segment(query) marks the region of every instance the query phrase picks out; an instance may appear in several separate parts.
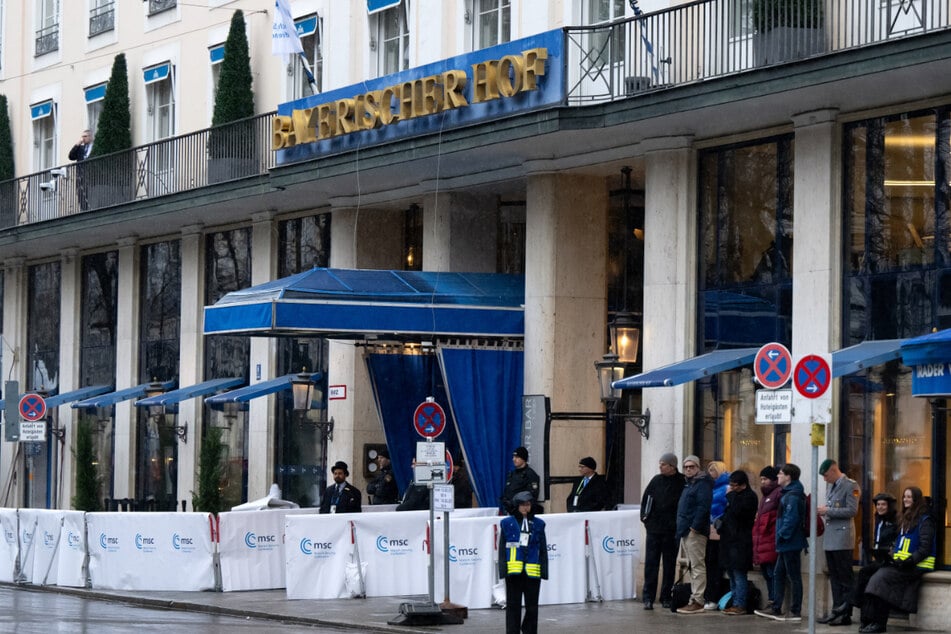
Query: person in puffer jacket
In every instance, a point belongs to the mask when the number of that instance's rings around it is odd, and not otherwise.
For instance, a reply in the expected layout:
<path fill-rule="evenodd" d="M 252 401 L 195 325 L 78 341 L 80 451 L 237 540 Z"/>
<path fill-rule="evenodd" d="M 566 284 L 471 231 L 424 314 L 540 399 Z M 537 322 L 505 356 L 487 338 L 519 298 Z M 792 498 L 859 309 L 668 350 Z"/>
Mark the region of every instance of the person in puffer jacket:
<path fill-rule="evenodd" d="M 753 529 L 753 563 L 759 566 L 765 581 L 768 593 L 768 602 L 765 609 L 771 609 L 776 602 L 773 585 L 774 571 L 777 558 L 775 535 L 777 514 L 782 491 L 778 484 L 778 471 L 775 467 L 767 466 L 760 471 L 760 490 L 762 495 Z"/>
<path fill-rule="evenodd" d="M 719 562 L 720 540 L 718 532 L 714 528 L 710 533 L 705 555 L 705 562 L 707 574 L 707 583 L 704 595 L 705 602 L 704 606 L 705 610 L 716 610 L 724 589 L 723 579 L 724 573 Z M 707 466 L 707 473 L 713 481 L 713 490 L 710 514 L 711 527 L 718 518 L 722 517 L 727 505 L 727 494 L 730 472 L 725 463 L 721 461 L 710 461 Z"/>

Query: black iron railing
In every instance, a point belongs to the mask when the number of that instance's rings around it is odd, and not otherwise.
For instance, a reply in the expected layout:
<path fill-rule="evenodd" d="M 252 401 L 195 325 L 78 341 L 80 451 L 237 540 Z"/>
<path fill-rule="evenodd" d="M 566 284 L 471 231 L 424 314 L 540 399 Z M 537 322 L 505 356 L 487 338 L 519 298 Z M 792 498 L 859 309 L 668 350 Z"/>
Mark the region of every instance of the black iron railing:
<path fill-rule="evenodd" d="M 148 0 L 149 4 L 148 6 L 149 12 L 149 16 L 168 10 L 175 8 L 177 4 L 177 0 Z"/>
<path fill-rule="evenodd" d="M 36 31 L 35 42 L 35 56 L 40 56 L 55 51 L 59 49 L 59 24 L 53 24 Z"/>
<path fill-rule="evenodd" d="M 195 189 L 218 183 L 264 174 L 276 164 L 271 150 L 272 112 L 229 124 L 163 140 L 126 151 L 58 167 L 0 183 L 0 229 L 57 218 L 143 199 L 158 197 Z"/>
<path fill-rule="evenodd" d="M 114 2 L 108 2 L 90 10 L 89 25 L 89 36 L 91 37 L 106 32 L 114 30 L 115 8 Z"/>
<path fill-rule="evenodd" d="M 949 28 L 949 4 L 943 0 L 749 0 L 704 0 L 599 26 L 565 28 L 566 67 L 568 80 L 568 103 L 574 105 L 619 99 L 647 90 L 654 90 L 733 74 L 760 67 L 786 63 L 807 57 L 828 54 Z"/>

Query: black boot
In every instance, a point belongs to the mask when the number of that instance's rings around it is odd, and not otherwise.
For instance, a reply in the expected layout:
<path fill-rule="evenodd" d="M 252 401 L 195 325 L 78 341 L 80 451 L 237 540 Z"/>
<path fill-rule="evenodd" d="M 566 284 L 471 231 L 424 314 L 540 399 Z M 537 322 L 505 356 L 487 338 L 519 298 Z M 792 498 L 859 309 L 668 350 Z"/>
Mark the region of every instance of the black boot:
<path fill-rule="evenodd" d="M 842 615 L 836 616 L 827 623 L 830 626 L 847 626 L 852 624 L 850 616 L 844 614 Z"/>
<path fill-rule="evenodd" d="M 840 616 L 849 615 L 850 617 L 852 610 L 852 606 L 850 602 L 846 601 L 841 604 L 833 608 L 831 614 L 836 617 Z"/>

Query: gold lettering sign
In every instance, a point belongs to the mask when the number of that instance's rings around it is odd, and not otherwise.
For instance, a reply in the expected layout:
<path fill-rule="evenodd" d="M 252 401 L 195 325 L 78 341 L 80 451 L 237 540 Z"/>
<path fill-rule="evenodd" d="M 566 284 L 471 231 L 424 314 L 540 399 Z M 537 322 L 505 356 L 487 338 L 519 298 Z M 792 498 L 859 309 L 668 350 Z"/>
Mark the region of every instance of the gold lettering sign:
<path fill-rule="evenodd" d="M 538 78 L 544 75 L 548 54 L 546 48 L 534 48 L 515 55 L 507 55 L 500 59 L 476 63 L 471 66 L 471 79 L 464 70 L 455 69 L 346 98 L 304 109 L 294 110 L 290 116 L 276 116 L 272 124 L 272 151 L 327 139 L 361 130 L 370 130 L 402 121 L 469 106 L 464 91 L 471 80 L 471 103 L 483 103 L 502 98 L 511 98 L 521 93 L 538 89 Z"/>

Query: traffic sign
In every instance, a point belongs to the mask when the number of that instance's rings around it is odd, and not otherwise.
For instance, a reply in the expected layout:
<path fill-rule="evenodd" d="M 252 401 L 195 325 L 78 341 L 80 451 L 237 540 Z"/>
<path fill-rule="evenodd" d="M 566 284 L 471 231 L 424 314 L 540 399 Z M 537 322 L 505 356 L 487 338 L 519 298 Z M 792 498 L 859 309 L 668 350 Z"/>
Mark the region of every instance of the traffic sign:
<path fill-rule="evenodd" d="M 428 399 L 419 404 L 415 410 L 413 417 L 414 426 L 418 434 L 425 438 L 434 438 L 440 435 L 444 431 L 446 424 L 446 417 L 445 412 L 441 406 L 433 400 Z"/>
<path fill-rule="evenodd" d="M 756 390 L 756 424 L 786 424 L 792 421 L 792 405 L 793 399 L 792 390 L 786 389 L 771 390 L 767 389 Z"/>
<path fill-rule="evenodd" d="M 453 476 L 453 469 L 454 467 L 451 452 L 447 449 L 445 453 L 446 458 L 447 478 L 447 483 L 451 483 Z"/>
<path fill-rule="evenodd" d="M 795 366 L 793 380 L 797 391 L 806 398 L 815 399 L 821 397 L 829 388 L 832 376 L 828 362 L 822 356 L 811 354 L 803 357 Z"/>
<path fill-rule="evenodd" d="M 45 421 L 28 421 L 20 423 L 20 431 L 19 442 L 45 442 L 47 438 Z"/>
<path fill-rule="evenodd" d="M 791 355 L 788 349 L 780 343 L 773 342 L 765 345 L 760 348 L 754 360 L 754 371 L 757 381 L 764 387 L 768 389 L 777 389 L 786 384 L 791 376 L 793 364 Z"/>
<path fill-rule="evenodd" d="M 19 401 L 18 408 L 21 417 L 27 421 L 38 421 L 45 417 L 47 410 L 46 401 L 41 395 L 33 393 L 29 393 L 22 396 Z"/>

